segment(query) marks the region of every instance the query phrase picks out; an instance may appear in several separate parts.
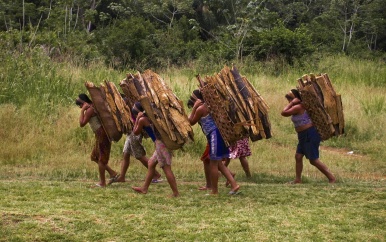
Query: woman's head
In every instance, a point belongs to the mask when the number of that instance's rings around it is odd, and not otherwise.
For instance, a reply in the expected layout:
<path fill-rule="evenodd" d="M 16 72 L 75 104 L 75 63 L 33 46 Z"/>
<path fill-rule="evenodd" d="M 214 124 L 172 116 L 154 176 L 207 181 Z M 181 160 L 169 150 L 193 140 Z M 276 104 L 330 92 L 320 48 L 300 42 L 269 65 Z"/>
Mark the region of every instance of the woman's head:
<path fill-rule="evenodd" d="M 286 98 L 288 98 L 286 99 L 290 101 L 296 98 L 299 98 L 297 99 L 301 100 L 301 97 L 299 91 L 296 89 L 291 89 L 290 92 L 285 95 Z"/>
<path fill-rule="evenodd" d="M 193 91 L 187 103 L 187 105 L 190 109 L 191 108 L 193 107 L 195 102 L 199 99 L 203 101 L 203 97 L 200 91 L 200 90 L 197 89 Z"/>
<path fill-rule="evenodd" d="M 144 112 L 144 110 L 140 102 L 137 101 L 133 106 L 131 112 L 132 110 L 132 114 L 135 118 L 137 116 L 139 112 Z"/>
<path fill-rule="evenodd" d="M 81 107 L 85 102 L 91 104 L 92 102 L 88 96 L 87 94 L 83 93 L 82 93 L 78 95 L 78 97 L 75 102 L 77 106 Z"/>

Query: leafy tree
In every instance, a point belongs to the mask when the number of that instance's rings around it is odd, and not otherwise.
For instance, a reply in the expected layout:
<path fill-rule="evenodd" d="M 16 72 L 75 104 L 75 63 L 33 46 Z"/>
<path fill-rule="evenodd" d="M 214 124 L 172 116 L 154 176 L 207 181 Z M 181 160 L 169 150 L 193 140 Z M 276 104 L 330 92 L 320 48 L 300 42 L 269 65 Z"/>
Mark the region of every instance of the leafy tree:
<path fill-rule="evenodd" d="M 159 63 L 164 66 L 177 65 L 182 65 L 188 62 L 197 58 L 199 54 L 202 50 L 204 44 L 202 42 L 199 38 L 198 29 L 192 28 L 192 27 L 189 21 L 185 16 L 174 23 L 172 30 L 166 31 L 158 30 L 155 36 L 156 43 L 157 47 L 156 55 L 159 60 Z"/>
<path fill-rule="evenodd" d="M 386 1 L 380 0 L 371 1 L 363 7 L 361 16 L 361 24 L 358 28 L 358 36 L 364 39 L 365 44 L 369 50 L 379 50 L 386 51 L 386 34 L 385 30 L 386 22 Z"/>
<path fill-rule="evenodd" d="M 293 31 L 285 28 L 284 24 L 279 22 L 275 27 L 270 30 L 265 30 L 261 32 L 255 32 L 248 41 L 248 45 L 253 45 L 254 47 L 250 54 L 253 54 L 257 60 L 266 59 L 264 60 L 269 60 L 277 58 L 283 58 L 290 64 L 294 62 L 294 60 L 303 58 L 309 54 L 313 52 L 311 37 L 307 30 L 303 27 L 298 28 Z"/>
<path fill-rule="evenodd" d="M 173 27 L 174 21 L 180 18 L 185 15 L 190 15 L 194 13 L 192 6 L 192 0 L 145 0 L 143 7 L 144 13 L 152 17 L 156 21 L 162 25 L 167 25 L 170 30 Z"/>
<path fill-rule="evenodd" d="M 133 17 L 125 20 L 117 20 L 108 27 L 95 31 L 96 37 L 96 43 L 99 47 L 102 53 L 106 58 L 109 65 L 121 68 L 134 67 L 137 69 L 143 69 L 153 65 L 157 65 L 158 64 L 154 58 L 153 54 L 155 51 L 154 34 L 156 30 L 154 26 L 151 22 L 139 17 Z"/>
<path fill-rule="evenodd" d="M 86 62 L 101 55 L 114 67 L 135 66 L 139 68 L 175 65 L 182 65 L 191 61 L 209 59 L 218 61 L 225 60 L 243 61 L 246 57 L 258 60 L 282 58 L 291 63 L 316 50 L 321 51 L 371 54 L 379 52 L 383 53 L 386 49 L 386 1 L 381 0 L 209 0 L 35 0 L 0 0 L 0 30 L 1 34 L 0 47 L 5 48 L 14 48 L 21 52 L 26 48 L 43 48 L 48 55 L 60 61 L 71 55 Z"/>
<path fill-rule="evenodd" d="M 201 7 L 203 14 L 205 10 L 207 16 L 213 15 L 217 22 L 217 25 L 208 25 L 211 26 L 216 26 L 216 28 L 209 29 L 201 28 L 205 33 L 220 44 L 221 49 L 229 58 L 233 59 L 242 60 L 245 46 L 244 43 L 245 39 L 248 38 L 253 30 L 264 28 L 266 23 L 269 22 L 267 19 L 271 20 L 276 19 L 276 16 L 269 14 L 264 7 L 265 1 L 259 1 L 255 0 L 251 1 L 247 0 L 242 1 L 230 0 L 221 1 L 219 0 L 215 0 L 207 3 L 202 2 Z M 205 27 L 205 23 L 201 25 Z"/>

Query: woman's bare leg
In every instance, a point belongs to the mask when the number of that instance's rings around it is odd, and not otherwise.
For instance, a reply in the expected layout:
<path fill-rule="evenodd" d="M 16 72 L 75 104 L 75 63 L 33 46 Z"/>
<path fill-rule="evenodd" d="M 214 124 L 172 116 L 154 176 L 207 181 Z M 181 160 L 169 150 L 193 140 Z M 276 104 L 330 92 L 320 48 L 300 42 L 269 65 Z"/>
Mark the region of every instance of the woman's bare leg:
<path fill-rule="evenodd" d="M 212 188 L 211 194 L 218 194 L 218 169 L 219 163 L 222 163 L 222 161 L 214 160 L 210 160 L 209 169 L 210 167 L 210 177 Z"/>
<path fill-rule="evenodd" d="M 333 174 L 332 174 L 324 163 L 323 163 L 318 159 L 314 160 L 309 162 L 316 167 L 328 178 L 330 184 L 331 183 L 335 183 L 336 179 Z"/>
<path fill-rule="evenodd" d="M 231 186 L 231 190 L 235 192 L 239 190 L 239 186 L 236 182 L 234 178 L 229 169 L 225 166 L 223 162 L 219 162 L 218 164 L 218 168 L 220 171 L 225 177 L 229 182 Z"/>
<path fill-rule="evenodd" d="M 149 161 L 148 167 L 148 171 L 146 176 L 145 181 L 142 187 L 132 187 L 133 190 L 139 193 L 146 194 L 151 183 L 151 181 L 153 177 L 155 172 L 155 168 L 158 162 L 156 161 Z"/>
<path fill-rule="evenodd" d="M 172 189 L 173 195 L 171 196 L 176 197 L 180 196 L 179 195 L 179 192 L 178 192 L 176 180 L 174 175 L 171 169 L 171 166 L 165 164 L 162 168 L 164 171 L 166 177 L 171 189 Z"/>
<path fill-rule="evenodd" d="M 249 170 L 249 165 L 248 161 L 246 157 L 240 157 L 239 159 L 242 167 L 246 175 L 246 177 L 250 178 L 251 177 L 250 168 Z"/>
<path fill-rule="evenodd" d="M 295 172 L 296 176 L 294 181 L 292 182 L 296 184 L 298 183 L 302 183 L 302 179 L 303 163 L 303 154 L 296 153 L 295 156 L 295 163 L 296 161 L 295 168 Z"/>
<path fill-rule="evenodd" d="M 148 168 L 148 164 L 149 158 L 145 156 L 142 156 L 142 157 L 138 159 L 137 157 L 137 159 L 147 168 Z M 153 179 L 158 179 L 162 176 L 161 175 L 155 168 L 155 171 Z"/>
<path fill-rule="evenodd" d="M 129 167 L 130 163 L 130 153 L 128 152 L 124 152 L 123 157 L 123 159 L 121 163 L 121 169 L 119 177 L 116 181 L 117 182 L 125 182 L 125 176 Z"/>

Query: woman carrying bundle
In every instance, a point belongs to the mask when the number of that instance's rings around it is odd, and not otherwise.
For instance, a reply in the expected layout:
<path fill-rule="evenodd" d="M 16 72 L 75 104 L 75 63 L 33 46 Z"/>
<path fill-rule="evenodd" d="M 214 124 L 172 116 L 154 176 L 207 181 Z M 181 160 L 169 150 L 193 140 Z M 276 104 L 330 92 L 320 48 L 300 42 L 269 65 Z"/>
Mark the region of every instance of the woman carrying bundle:
<path fill-rule="evenodd" d="M 166 148 L 165 144 L 162 141 L 158 132 L 154 127 L 150 120 L 146 115 L 144 110 L 142 106 L 139 102 L 136 102 L 132 110 L 132 113 L 135 117 L 135 122 L 133 130 L 134 135 L 139 135 L 144 129 L 155 144 L 155 150 L 152 157 L 148 160 L 148 171 L 145 180 L 145 182 L 142 187 L 132 187 L 133 190 L 139 193 L 146 194 L 154 176 L 157 163 L 159 162 L 160 166 L 163 170 L 172 191 L 172 197 L 179 197 L 176 180 L 171 168 L 172 156 L 172 152 Z"/>
<path fill-rule="evenodd" d="M 111 147 L 111 143 L 102 125 L 100 120 L 97 115 L 92 102 L 86 94 L 81 93 L 76 100 L 76 105 L 80 107 L 81 109 L 79 120 L 80 127 L 83 127 L 87 124 L 89 124 L 95 135 L 95 144 L 93 150 L 91 154 L 91 160 L 98 164 L 98 169 L 100 178 L 100 182 L 95 185 L 97 187 L 106 187 L 105 170 L 110 174 L 111 180 L 118 176 L 117 172 L 111 169 L 108 165 Z"/>
<path fill-rule="evenodd" d="M 200 123 L 203 131 L 207 138 L 210 148 L 209 156 L 210 158 L 210 163 L 209 167 L 210 171 L 211 186 L 212 186 L 211 194 L 218 194 L 218 171 L 220 171 L 231 184 L 231 190 L 229 193 L 231 196 L 237 194 L 240 187 L 236 182 L 228 168 L 224 164 L 222 160 L 229 157 L 229 150 L 220 134 L 220 133 L 212 117 L 209 112 L 208 108 L 204 101 L 202 94 L 199 90 L 194 90 L 190 98 L 194 103 L 191 114 L 188 119 L 191 125 L 193 125 L 200 121 Z"/>
<path fill-rule="evenodd" d="M 148 168 L 148 163 L 149 159 L 146 155 L 146 151 L 142 143 L 143 137 L 142 131 L 139 135 L 135 135 L 133 131 L 127 135 L 124 145 L 123 152 L 123 159 L 121 163 L 121 168 L 120 175 L 110 180 L 109 184 L 116 182 L 125 182 L 126 180 L 125 176 L 130 165 L 130 156 L 134 156 L 138 160 L 140 161 L 142 165 Z M 162 179 L 160 179 L 161 175 L 158 171 L 156 171 L 152 180 L 152 183 L 158 183 L 162 181 Z M 126 105 L 129 105 L 129 99 L 124 97 L 124 102 L 125 100 Z M 135 118 L 133 113 L 131 117 L 133 122 L 135 124 Z"/>
<path fill-rule="evenodd" d="M 301 97 L 299 91 L 293 88 L 289 93 L 285 95 L 286 98 L 289 104 L 285 106 L 281 113 L 282 116 L 287 117 L 291 116 L 291 119 L 294 124 L 298 137 L 298 143 L 295 156 L 296 166 L 296 175 L 295 179 L 292 183 L 296 184 L 302 182 L 301 176 L 303 169 L 303 158 L 305 155 L 308 160 L 309 158 L 310 163 L 323 173 L 328 179 L 330 183 L 335 183 L 336 180 L 334 176 L 329 170 L 325 164 L 320 161 L 319 156 L 319 147 L 321 140 L 321 138 L 302 103 Z"/>

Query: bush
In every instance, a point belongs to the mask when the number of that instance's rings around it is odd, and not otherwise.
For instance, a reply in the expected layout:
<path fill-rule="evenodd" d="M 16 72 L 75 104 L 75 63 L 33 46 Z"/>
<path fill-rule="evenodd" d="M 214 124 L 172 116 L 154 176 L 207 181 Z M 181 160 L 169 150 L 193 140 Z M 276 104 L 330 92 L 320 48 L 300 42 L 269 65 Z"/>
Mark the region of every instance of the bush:
<path fill-rule="evenodd" d="M 156 50 L 153 39 L 154 37 L 155 28 L 153 24 L 139 17 L 133 17 L 133 18 L 115 21 L 112 25 L 106 28 L 95 31 L 96 39 L 96 44 L 100 49 L 101 53 L 105 56 L 107 63 L 113 67 L 118 68 L 125 68 L 130 67 L 136 69 L 144 69 L 151 66 L 156 66 L 157 64 L 153 56 L 153 54 Z"/>
<path fill-rule="evenodd" d="M 295 60 L 300 60 L 310 54 L 314 51 L 311 40 L 311 37 L 308 33 L 305 28 L 300 27 L 294 31 L 285 28 L 283 24 L 279 24 L 271 30 L 267 30 L 260 32 L 255 32 L 251 37 L 246 40 L 246 45 L 250 46 L 254 46 L 251 51 L 247 51 L 246 55 L 251 54 L 255 56 L 256 60 L 269 60 L 279 58 L 285 59 L 288 63 L 293 64 Z M 306 57 L 305 60 L 309 60 Z"/>

